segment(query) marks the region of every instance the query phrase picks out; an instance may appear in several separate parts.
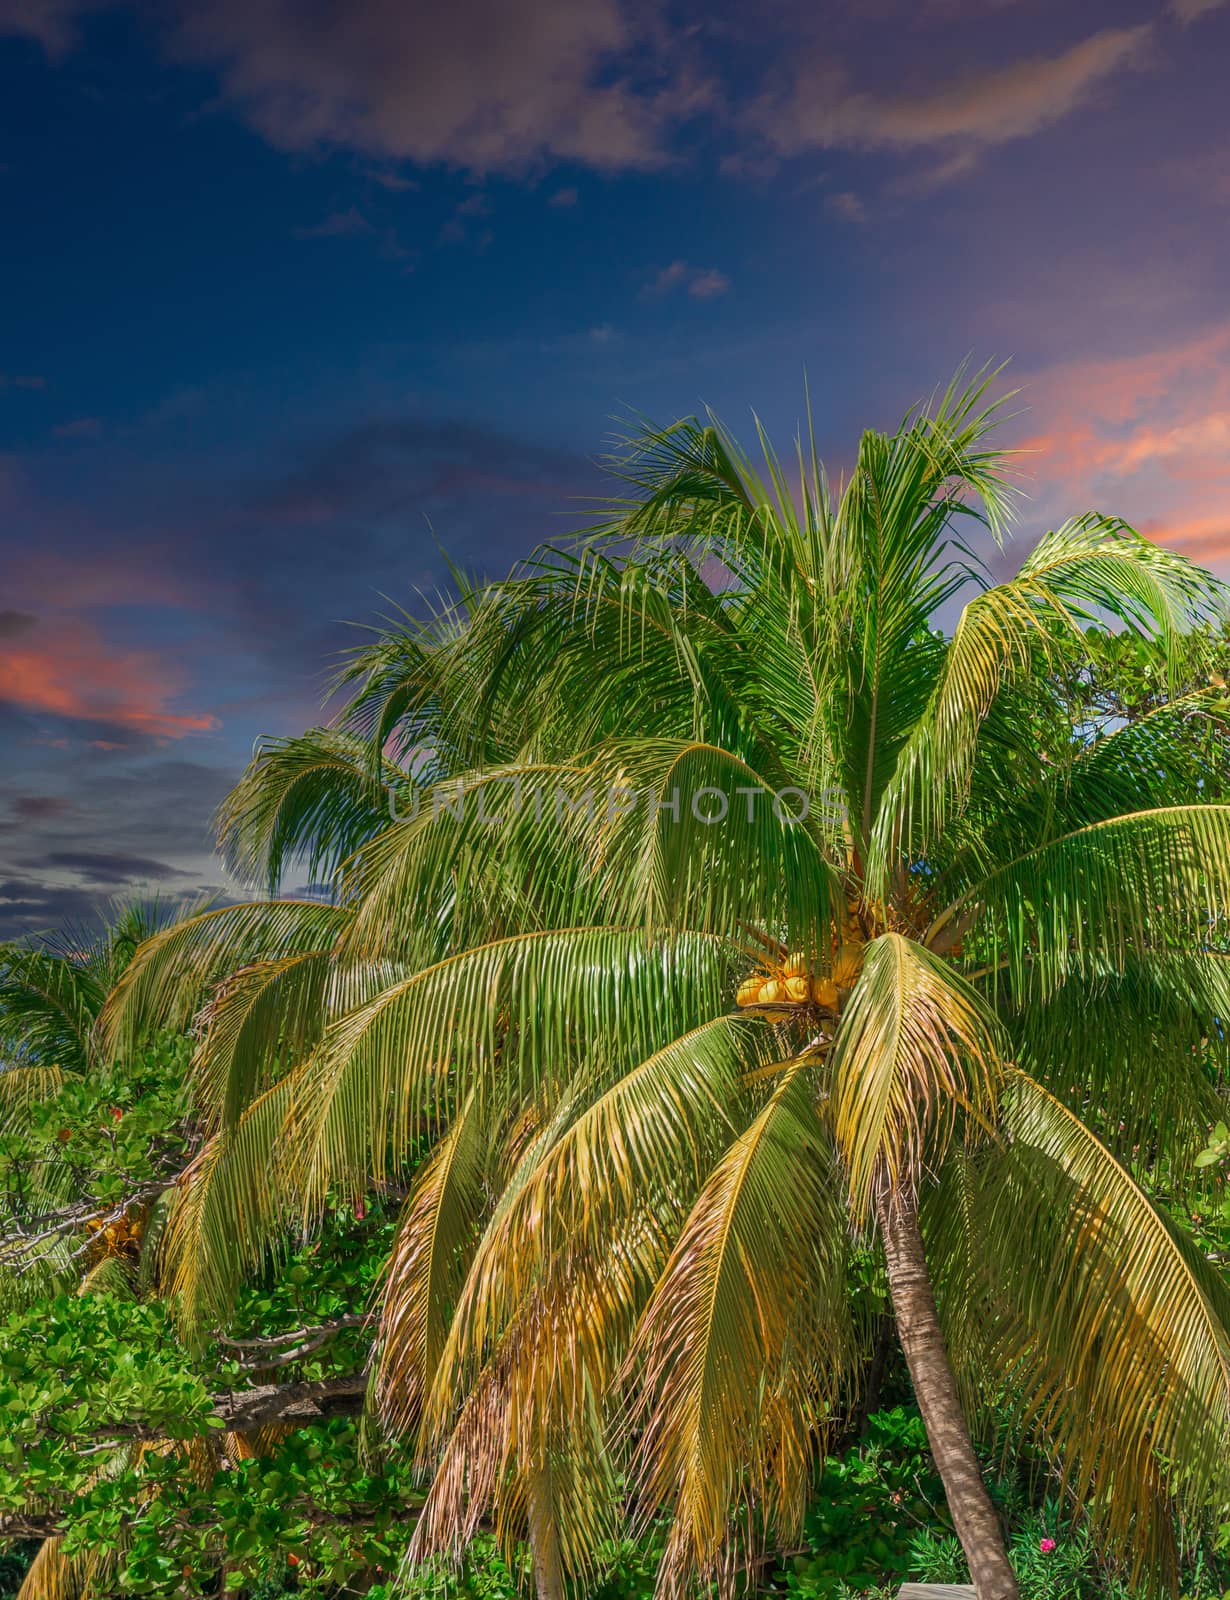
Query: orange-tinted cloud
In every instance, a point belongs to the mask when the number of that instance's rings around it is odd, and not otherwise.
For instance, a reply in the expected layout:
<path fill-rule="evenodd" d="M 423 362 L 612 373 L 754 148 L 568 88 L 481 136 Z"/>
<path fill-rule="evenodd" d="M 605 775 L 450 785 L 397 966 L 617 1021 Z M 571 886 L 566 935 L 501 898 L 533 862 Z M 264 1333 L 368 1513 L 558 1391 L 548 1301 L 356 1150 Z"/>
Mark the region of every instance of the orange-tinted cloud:
<path fill-rule="evenodd" d="M 1064 363 L 1040 373 L 1026 384 L 1024 396 L 1037 429 L 1021 444 L 1039 511 L 1053 520 L 1071 512 L 1093 508 L 1121 515 L 1152 537 L 1213 565 L 1230 564 L 1230 321 L 1192 337 L 1126 357 Z"/>
<path fill-rule="evenodd" d="M 0 699 L 29 711 L 102 724 L 163 740 L 209 731 L 220 725 L 212 713 L 178 712 L 172 706 L 181 686 L 178 674 L 151 651 L 112 646 L 95 629 L 79 621 L 57 618 L 20 632 L 0 654 Z"/>

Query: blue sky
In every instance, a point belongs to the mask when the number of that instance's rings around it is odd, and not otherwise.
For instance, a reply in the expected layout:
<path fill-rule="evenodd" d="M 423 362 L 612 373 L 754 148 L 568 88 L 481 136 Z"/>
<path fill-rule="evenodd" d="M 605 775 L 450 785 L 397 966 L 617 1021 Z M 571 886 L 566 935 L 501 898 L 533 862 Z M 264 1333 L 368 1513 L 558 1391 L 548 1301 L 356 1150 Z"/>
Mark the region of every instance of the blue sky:
<path fill-rule="evenodd" d="M 1011 427 L 1030 478 L 1022 543 L 1062 516 L 1096 505 L 1220 568 L 1230 564 L 1229 122 L 1223 105 L 1230 8 L 1214 1 L 866 0 L 859 7 L 650 5 L 633 0 L 454 0 L 447 8 L 379 0 L 0 0 L 0 574 L 0 935 L 94 915 L 111 894 L 158 885 L 171 896 L 230 890 L 209 853 L 209 816 L 261 733 L 290 733 L 313 721 L 328 661 L 390 600 L 412 608 L 446 576 L 440 545 L 461 563 L 493 574 L 580 520 L 613 419 L 630 406 L 664 421 L 707 404 L 741 428 L 754 407 L 778 433 L 793 431 L 807 373 L 821 442 L 838 469 L 862 426 L 887 426 L 965 359 L 1009 358 L 1027 410 Z"/>

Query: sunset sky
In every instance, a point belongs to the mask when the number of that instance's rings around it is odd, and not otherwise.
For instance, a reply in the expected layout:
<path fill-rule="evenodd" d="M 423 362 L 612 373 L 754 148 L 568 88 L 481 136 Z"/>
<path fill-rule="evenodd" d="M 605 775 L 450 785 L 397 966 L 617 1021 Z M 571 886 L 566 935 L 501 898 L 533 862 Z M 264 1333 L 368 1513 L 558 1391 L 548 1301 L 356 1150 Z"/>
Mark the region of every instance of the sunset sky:
<path fill-rule="evenodd" d="M 741 430 L 754 409 L 785 439 L 797 425 L 806 374 L 821 445 L 838 471 L 863 426 L 889 426 L 963 361 L 1009 357 L 1022 408 L 1005 437 L 1029 453 L 1020 546 L 1066 515 L 1096 507 L 1230 574 L 1230 5 L 1216 0 L 880 0 L 656 5 L 646 0 L 0 0 L 0 937 L 93 918 L 114 894 L 158 888 L 169 897 L 235 893 L 210 857 L 209 817 L 262 733 L 293 733 L 317 719 L 324 674 L 360 624 L 445 582 L 445 558 L 492 575 L 580 520 L 612 422 L 631 408 L 665 421 L 708 405 Z"/>

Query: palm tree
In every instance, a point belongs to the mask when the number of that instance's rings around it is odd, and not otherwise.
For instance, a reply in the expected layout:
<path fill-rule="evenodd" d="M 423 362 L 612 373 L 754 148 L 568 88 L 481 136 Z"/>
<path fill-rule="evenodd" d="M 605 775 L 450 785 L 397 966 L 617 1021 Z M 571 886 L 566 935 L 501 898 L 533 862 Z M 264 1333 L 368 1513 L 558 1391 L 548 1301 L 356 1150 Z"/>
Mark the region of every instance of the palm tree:
<path fill-rule="evenodd" d="M 390 1433 L 407 1434 L 433 1479 L 413 1553 L 459 1549 L 488 1512 L 508 1539 L 528 1531 L 543 1600 L 588 1569 L 630 1490 L 643 1515 L 670 1514 L 661 1592 L 707 1577 L 726 1589 L 763 1539 L 798 1529 L 815 1460 L 860 1366 L 846 1278 L 850 1241 L 879 1242 L 906 1361 L 979 1600 L 1014 1597 L 1016 1583 L 971 1440 L 993 1406 L 1011 1409 L 1061 1466 L 1074 1501 L 1141 1579 L 1173 1573 L 1173 1508 L 1224 1505 L 1230 1486 L 1230 1292 L 1142 1186 L 1159 1151 L 1181 1171 L 1213 1118 L 1230 993 L 1221 931 L 1230 905 L 1230 809 L 1203 790 L 1191 724 L 1226 723 L 1225 693 L 1198 683 L 1203 638 L 1226 604 L 1211 577 L 1112 518 L 1085 515 L 1046 535 L 1009 580 L 993 584 L 960 529 L 1005 531 L 1013 497 L 985 374 L 885 434 L 864 434 L 848 484 L 834 493 L 807 442 L 791 479 L 765 440 L 762 473 L 713 420 L 642 432 L 617 463 L 628 495 L 585 543 L 539 556 L 421 628 L 392 626 L 351 663 L 357 691 L 341 726 L 263 748 L 220 819 L 230 861 L 273 886 L 296 853 L 337 874 L 333 902 L 259 901 L 185 923 L 145 944 L 110 1000 L 104 1026 L 114 1047 L 150 1023 L 187 1020 L 181 993 L 216 980 L 194 1067 L 211 1133 L 170 1226 L 171 1281 L 188 1329 L 222 1318 L 239 1279 L 327 1201 L 400 1174 L 433 1139 L 407 1202 L 387 1278 L 374 1402 Z M 1067 685 L 1093 672 L 1108 629 L 1136 634 L 1173 687 L 1146 716 L 1073 725 Z"/>
<path fill-rule="evenodd" d="M 167 921 L 158 903 L 116 902 L 108 918 L 93 932 L 70 927 L 41 938 L 0 943 L 0 1137 L 20 1140 L 40 1107 L 98 1065 L 93 1034 L 109 992 L 118 983 L 139 946 Z M 28 1304 L 35 1296 L 74 1284 L 113 1290 L 126 1287 L 127 1261 L 137 1251 L 124 1207 L 105 1206 L 79 1192 L 80 1177 L 70 1161 L 38 1157 L 28 1168 L 24 1160 L 5 1168 L 5 1181 L 0 1186 L 0 1306 Z M 78 1236 L 90 1222 L 110 1230 L 108 1251 L 84 1254 Z"/>
<path fill-rule="evenodd" d="M 134 902 L 117 904 L 110 919 L 92 934 L 70 928 L 42 939 L 16 940 L 0 943 L 0 1070 L 49 1069 L 81 1073 L 88 1065 L 92 1030 L 110 990 L 118 981 L 140 943 L 156 931 L 162 919 L 157 907 Z"/>

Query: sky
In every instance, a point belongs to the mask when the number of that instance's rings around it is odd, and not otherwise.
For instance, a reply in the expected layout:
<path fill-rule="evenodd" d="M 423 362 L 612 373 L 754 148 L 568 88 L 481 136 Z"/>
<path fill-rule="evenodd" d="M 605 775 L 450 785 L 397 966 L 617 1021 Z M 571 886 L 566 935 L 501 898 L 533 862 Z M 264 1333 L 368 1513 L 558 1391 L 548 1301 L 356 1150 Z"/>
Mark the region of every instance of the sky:
<path fill-rule="evenodd" d="M 211 853 L 211 816 L 262 735 L 289 735 L 317 722 L 329 671 L 383 613 L 422 609 L 455 564 L 491 577 L 583 522 L 611 436 L 633 411 L 664 422 L 709 406 L 739 432 L 757 415 L 788 443 L 809 389 L 820 446 L 839 470 L 864 427 L 890 427 L 965 361 L 1012 360 L 1005 383 L 1021 390 L 1005 433 L 1026 475 L 1017 549 L 1069 514 L 1102 509 L 1230 576 L 1230 121 L 1225 102 L 1230 6 L 1222 0 L 764 0 L 760 6 L 604 0 L 0 0 L 0 939 L 95 920 L 117 894 L 236 895 Z"/>

